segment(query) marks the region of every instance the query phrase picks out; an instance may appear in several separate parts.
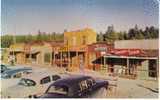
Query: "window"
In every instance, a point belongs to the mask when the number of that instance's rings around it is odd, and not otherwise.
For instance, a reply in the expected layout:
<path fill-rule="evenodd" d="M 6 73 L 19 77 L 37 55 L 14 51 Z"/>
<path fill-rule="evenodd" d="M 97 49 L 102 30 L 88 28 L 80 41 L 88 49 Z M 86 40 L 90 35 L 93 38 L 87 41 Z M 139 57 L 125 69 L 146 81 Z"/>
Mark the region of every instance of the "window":
<path fill-rule="evenodd" d="M 29 74 L 33 72 L 30 71 L 24 71 L 23 74 Z"/>
<path fill-rule="evenodd" d="M 79 83 L 80 89 L 80 91 L 82 91 L 88 88 L 86 80 L 82 81 Z"/>
<path fill-rule="evenodd" d="M 52 81 L 55 81 L 61 78 L 61 77 L 57 75 L 53 75 L 52 77 Z"/>
<path fill-rule="evenodd" d="M 44 56 L 44 62 L 49 63 L 51 62 L 51 54 L 49 53 L 45 53 Z"/>
<path fill-rule="evenodd" d="M 87 85 L 88 87 L 92 87 L 95 83 L 95 81 L 94 80 L 90 78 L 90 79 L 87 80 Z"/>
<path fill-rule="evenodd" d="M 48 89 L 47 93 L 52 93 L 65 94 L 65 96 L 68 92 L 68 87 L 66 86 L 52 86 Z"/>
<path fill-rule="evenodd" d="M 86 36 L 83 36 L 82 39 L 82 44 L 85 45 L 86 43 Z"/>
<path fill-rule="evenodd" d="M 76 37 L 74 37 L 76 36 L 72 37 L 73 46 L 77 45 L 76 44 Z"/>
<path fill-rule="evenodd" d="M 4 65 L 1 65 L 1 70 L 6 70 L 8 68 Z"/>
<path fill-rule="evenodd" d="M 29 58 L 30 56 L 30 54 L 26 54 L 26 58 Z"/>
<path fill-rule="evenodd" d="M 18 72 L 20 73 L 16 73 L 14 76 L 13 74 L 13 78 L 20 78 L 22 75 L 22 73 Z"/>
<path fill-rule="evenodd" d="M 36 84 L 36 82 L 30 79 L 28 79 L 22 78 L 18 84 L 20 85 L 27 86 L 35 86 Z"/>
<path fill-rule="evenodd" d="M 49 76 L 44 78 L 40 81 L 40 84 L 45 84 L 50 82 L 51 80 Z"/>

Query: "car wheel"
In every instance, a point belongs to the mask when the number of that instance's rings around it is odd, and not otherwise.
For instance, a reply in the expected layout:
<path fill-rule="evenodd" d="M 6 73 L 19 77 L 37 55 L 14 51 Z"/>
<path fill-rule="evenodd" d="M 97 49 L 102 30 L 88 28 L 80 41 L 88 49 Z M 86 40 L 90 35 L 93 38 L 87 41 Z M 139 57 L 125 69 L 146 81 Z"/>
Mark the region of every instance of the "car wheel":
<path fill-rule="evenodd" d="M 32 98 L 32 95 L 27 96 L 30 98 Z"/>

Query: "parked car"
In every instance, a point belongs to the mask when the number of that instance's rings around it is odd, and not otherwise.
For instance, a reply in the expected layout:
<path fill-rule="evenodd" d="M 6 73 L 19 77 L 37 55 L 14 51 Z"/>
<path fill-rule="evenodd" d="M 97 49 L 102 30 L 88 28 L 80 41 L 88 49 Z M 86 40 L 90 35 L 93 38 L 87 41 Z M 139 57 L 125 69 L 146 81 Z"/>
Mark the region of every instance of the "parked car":
<path fill-rule="evenodd" d="M 26 74 L 31 73 L 32 69 L 30 68 L 15 68 L 17 69 L 12 69 L 8 70 L 1 74 L 1 78 L 4 79 L 9 79 L 18 78 L 22 77 L 23 74 Z"/>
<path fill-rule="evenodd" d="M 33 71 L 32 70 L 31 68 L 18 68 L 16 69 L 11 69 L 6 71 L 1 74 L 1 83 L 0 81 L 1 87 L 1 92 L 2 94 L 4 90 L 5 92 L 7 88 L 16 84 L 17 84 L 22 76 L 29 74 Z"/>
<path fill-rule="evenodd" d="M 61 78 L 61 76 L 52 72 L 39 72 L 35 73 L 32 73 L 28 75 L 23 77 L 19 82 L 19 83 L 13 86 L 8 88 L 4 96 L 2 97 L 15 98 L 29 98 L 27 97 L 31 98 L 35 96 L 35 95 L 39 95 L 44 93 L 50 84 Z"/>
<path fill-rule="evenodd" d="M 49 86 L 45 93 L 41 96 L 39 97 L 42 98 L 81 98 L 88 97 L 97 90 L 103 87 L 108 88 L 108 81 L 100 80 L 96 80 L 89 76 L 73 76 L 71 77 L 70 77 L 58 80 Z"/>
<path fill-rule="evenodd" d="M 20 69 L 25 68 L 29 68 L 29 66 L 18 65 L 14 66 L 9 65 L 5 64 L 1 64 L 1 74 L 5 72 L 6 71 L 14 69 Z"/>

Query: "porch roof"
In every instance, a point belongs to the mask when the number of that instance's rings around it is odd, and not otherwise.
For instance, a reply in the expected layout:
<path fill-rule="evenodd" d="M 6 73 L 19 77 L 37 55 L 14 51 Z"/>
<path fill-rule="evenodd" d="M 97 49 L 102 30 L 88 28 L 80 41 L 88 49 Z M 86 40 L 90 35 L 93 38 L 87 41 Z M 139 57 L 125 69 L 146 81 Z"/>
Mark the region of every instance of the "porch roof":
<path fill-rule="evenodd" d="M 126 58 L 131 59 L 158 59 L 158 57 L 142 57 L 130 56 L 122 56 L 110 55 L 106 55 L 102 57 L 109 58 L 125 58 L 128 59 Z"/>

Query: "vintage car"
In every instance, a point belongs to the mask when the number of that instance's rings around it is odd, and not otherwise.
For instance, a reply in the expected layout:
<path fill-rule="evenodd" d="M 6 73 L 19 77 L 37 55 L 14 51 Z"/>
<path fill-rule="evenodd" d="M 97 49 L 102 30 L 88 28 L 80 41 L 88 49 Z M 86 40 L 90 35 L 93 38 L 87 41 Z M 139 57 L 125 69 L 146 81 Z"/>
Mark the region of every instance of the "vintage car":
<path fill-rule="evenodd" d="M 22 77 L 22 78 L 19 82 L 19 83 L 11 87 L 9 87 L 3 97 L 6 98 L 31 98 L 35 96 L 36 95 L 40 95 L 44 93 L 50 84 L 54 82 L 62 77 L 64 77 L 59 75 L 59 74 L 52 72 L 47 72 L 43 71 L 45 72 L 38 72 L 32 73 L 26 76 Z"/>
<path fill-rule="evenodd" d="M 23 74 L 27 74 L 31 72 L 33 70 L 30 68 L 15 68 L 17 69 L 12 69 L 8 70 L 1 74 L 1 78 L 4 79 L 10 79 L 17 78 L 21 78 Z"/>
<path fill-rule="evenodd" d="M 28 68 L 26 69 L 30 68 L 31 70 L 30 66 L 18 65 L 13 66 L 6 64 L 1 64 L 1 74 L 5 72 L 6 71 L 17 69 L 15 70 L 20 69 L 26 68 L 24 69 Z"/>
<path fill-rule="evenodd" d="M 58 80 L 49 86 L 45 93 L 41 96 L 40 97 L 36 96 L 39 98 L 86 98 L 90 96 L 90 95 L 96 91 L 101 88 L 104 88 L 104 86 L 107 90 L 108 86 L 108 81 L 100 80 L 96 80 L 89 76 L 74 76 L 70 77 Z"/>
<path fill-rule="evenodd" d="M 7 89 L 7 88 L 16 84 L 17 84 L 22 76 L 30 74 L 32 70 L 31 68 L 19 68 L 15 69 L 11 69 L 6 71 L 1 74 L 1 83 L 0 81 L 1 87 L 1 93 Z"/>

